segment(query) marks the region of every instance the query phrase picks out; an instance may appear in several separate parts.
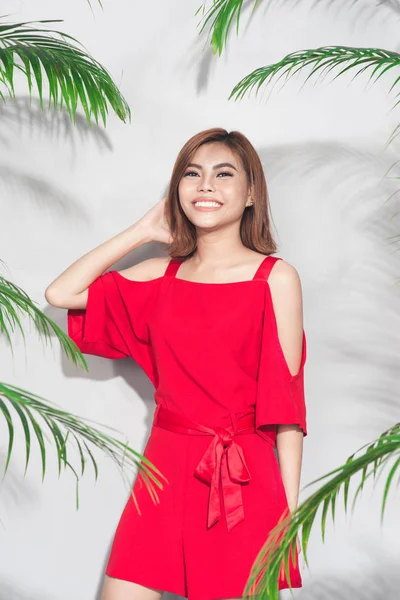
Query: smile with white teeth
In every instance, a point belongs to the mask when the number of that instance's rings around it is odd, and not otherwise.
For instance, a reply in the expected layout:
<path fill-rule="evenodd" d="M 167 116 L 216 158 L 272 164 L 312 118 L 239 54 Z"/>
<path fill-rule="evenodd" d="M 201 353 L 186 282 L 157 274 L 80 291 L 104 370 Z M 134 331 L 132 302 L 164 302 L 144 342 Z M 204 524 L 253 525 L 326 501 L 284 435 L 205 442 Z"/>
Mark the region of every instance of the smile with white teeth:
<path fill-rule="evenodd" d="M 198 201 L 193 204 L 196 206 L 213 207 L 217 207 L 221 206 L 221 204 L 217 202 L 207 201 Z"/>

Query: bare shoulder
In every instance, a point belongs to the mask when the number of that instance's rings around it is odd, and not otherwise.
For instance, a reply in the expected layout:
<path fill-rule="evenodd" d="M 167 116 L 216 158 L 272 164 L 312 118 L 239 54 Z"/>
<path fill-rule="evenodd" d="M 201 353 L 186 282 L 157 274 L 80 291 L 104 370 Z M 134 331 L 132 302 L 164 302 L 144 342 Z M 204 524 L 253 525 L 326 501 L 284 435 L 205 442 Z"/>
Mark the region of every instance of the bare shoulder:
<path fill-rule="evenodd" d="M 299 274 L 293 265 L 281 259 L 274 264 L 268 279 L 277 326 L 279 342 L 287 365 L 288 370 L 293 377 L 300 372 L 302 356 L 305 358 L 303 342 L 303 305 L 301 284 Z"/>
<path fill-rule="evenodd" d="M 120 275 L 127 279 L 137 281 L 147 281 L 158 278 L 163 276 L 171 259 L 168 255 L 167 257 L 160 257 L 150 258 L 125 269 L 119 271 Z"/>
<path fill-rule="evenodd" d="M 275 304 L 287 304 L 291 298 L 292 303 L 301 303 L 302 295 L 302 290 L 300 277 L 298 272 L 294 266 L 286 261 L 282 259 L 275 262 L 268 279 L 270 286 L 272 296 Z"/>
<path fill-rule="evenodd" d="M 300 284 L 300 278 L 298 272 L 294 266 L 288 262 L 283 259 L 279 259 L 281 260 L 277 260 L 272 269 L 269 277 L 269 281 L 275 281 L 280 282 L 284 285 L 296 285 L 296 282 Z"/>

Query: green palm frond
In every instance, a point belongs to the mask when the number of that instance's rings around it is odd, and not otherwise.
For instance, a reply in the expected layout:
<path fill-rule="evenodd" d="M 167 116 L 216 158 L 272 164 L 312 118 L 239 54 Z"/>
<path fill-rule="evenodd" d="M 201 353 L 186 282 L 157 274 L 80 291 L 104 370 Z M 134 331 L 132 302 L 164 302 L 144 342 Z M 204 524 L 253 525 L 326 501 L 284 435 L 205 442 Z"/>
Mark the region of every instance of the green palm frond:
<path fill-rule="evenodd" d="M 344 507 L 347 514 L 349 488 L 351 479 L 357 475 L 361 475 L 361 480 L 356 490 L 351 508 L 353 512 L 358 495 L 362 491 L 366 481 L 372 475 L 375 484 L 390 459 L 395 459 L 384 486 L 381 513 L 382 524 L 388 494 L 396 472 L 400 471 L 400 422 L 381 434 L 378 439 L 371 443 L 363 446 L 353 454 L 349 456 L 345 464 L 309 483 L 306 488 L 325 479 L 330 478 L 328 482 L 319 488 L 294 511 L 286 516 L 271 532 L 264 546 L 260 552 L 254 564 L 247 583 L 245 593 L 259 593 L 261 598 L 267 598 L 271 600 L 278 600 L 278 580 L 280 568 L 283 563 L 287 579 L 290 587 L 289 558 L 291 552 L 293 564 L 295 563 L 296 539 L 302 526 L 301 543 L 305 561 L 308 567 L 307 548 L 310 534 L 318 509 L 322 506 L 321 525 L 322 542 L 325 542 L 325 530 L 327 513 L 331 507 L 332 522 L 335 520 L 336 500 L 343 486 Z"/>
<path fill-rule="evenodd" d="M 77 346 L 67 334 L 54 322 L 39 309 L 34 301 L 19 287 L 13 283 L 7 280 L 0 275 L 0 334 L 5 334 L 12 351 L 12 345 L 10 331 L 13 332 L 18 328 L 25 342 L 25 336 L 19 315 L 25 315 L 29 317 L 37 330 L 47 340 L 52 344 L 51 331 L 55 334 L 59 341 L 62 349 L 70 360 L 77 366 L 82 367 L 87 373 L 88 369 L 87 362 Z"/>
<path fill-rule="evenodd" d="M 236 16 L 236 36 L 239 32 L 240 19 L 243 12 L 253 4 L 251 15 L 252 17 L 261 0 L 249 0 L 245 3 L 244 0 L 214 0 L 211 2 L 205 2 L 200 5 L 195 14 L 196 17 L 201 12 L 202 20 L 199 24 L 200 28 L 199 33 L 200 35 L 208 25 L 209 32 L 212 32 L 211 39 L 211 45 L 213 53 L 221 55 L 223 50 L 227 43 L 228 36 L 234 20 Z M 342 1 L 343 6 L 348 8 L 348 2 Z M 315 4 L 324 2 L 324 0 L 316 0 Z M 390 4 L 387 0 L 382 0 L 382 3 Z M 357 0 L 353 0 L 351 4 L 354 5 Z M 269 0 L 268 4 L 272 4 L 272 0 Z"/>
<path fill-rule="evenodd" d="M 285 75 L 287 80 L 305 67 L 314 65 L 303 85 L 307 82 L 310 77 L 319 71 L 323 73 L 343 65 L 342 69 L 336 74 L 335 79 L 344 73 L 357 67 L 358 69 L 353 79 L 368 69 L 374 67 L 369 79 L 377 75 L 374 83 L 388 70 L 400 66 L 400 53 L 374 48 L 358 48 L 342 46 L 327 46 L 319 48 L 297 51 L 286 56 L 279 62 L 257 69 L 242 79 L 233 89 L 229 97 L 239 99 L 256 87 L 256 95 L 263 84 L 268 83 L 278 74 L 278 80 Z M 399 75 L 391 86 L 390 91 L 396 86 L 400 79 Z"/>
<path fill-rule="evenodd" d="M 53 443 L 57 449 L 58 467 L 58 475 L 60 476 L 62 468 L 69 468 L 74 474 L 76 478 L 76 507 L 79 508 L 78 486 L 80 477 L 84 474 L 87 460 L 93 467 L 96 481 L 98 476 L 98 467 L 90 446 L 98 448 L 108 456 L 122 471 L 128 467 L 138 469 L 139 475 L 144 482 L 154 502 L 158 503 L 158 496 L 153 484 L 163 490 L 163 485 L 152 472 L 153 471 L 168 483 L 163 474 L 146 458 L 131 448 L 128 444 L 106 434 L 88 424 L 89 420 L 84 420 L 72 414 L 62 410 L 49 401 L 35 394 L 9 384 L 0 383 L 0 414 L 5 418 L 8 429 L 8 449 L 4 475 L 6 474 L 10 460 L 15 440 L 14 423 L 15 416 L 20 421 L 23 429 L 26 445 L 25 474 L 28 467 L 30 456 L 32 436 L 37 441 L 40 450 L 42 469 L 42 482 L 46 472 L 47 447 L 46 443 Z M 68 446 L 68 440 L 75 442 L 80 467 L 75 467 L 71 461 Z M 110 426 L 106 429 L 115 431 Z M 50 431 L 50 441 L 47 435 Z"/>
<path fill-rule="evenodd" d="M 43 82 L 47 79 L 49 91 L 49 106 L 53 102 L 54 109 L 63 107 L 64 103 L 71 118 L 75 124 L 78 104 L 82 106 L 90 126 L 92 117 L 98 125 L 100 115 L 105 127 L 109 104 L 120 119 L 124 121 L 131 116 L 129 106 L 116 86 L 107 70 L 91 56 L 75 38 L 63 32 L 26 27 L 35 22 L 25 22 L 9 24 L 0 22 L 0 85 L 3 84 L 11 98 L 15 98 L 14 80 L 15 70 L 21 71 L 27 78 L 30 97 L 32 97 L 33 79 L 36 83 L 40 101 L 40 106 L 43 111 Z M 61 20 L 41 20 L 36 23 L 53 23 Z M 5 95 L 0 91 L 0 97 L 5 102 Z"/>
<path fill-rule="evenodd" d="M 206 3 L 202 4 L 196 12 L 195 15 L 202 11 L 204 16 L 203 23 L 199 32 L 200 35 L 208 24 L 211 32 L 212 30 L 211 43 L 213 53 L 221 55 L 224 45 L 226 45 L 227 39 L 233 20 L 236 15 L 236 35 L 239 31 L 240 18 L 243 5 L 243 0 L 215 0 L 210 8 L 206 11 Z M 254 12 L 260 0 L 253 0 L 254 4 L 252 12 Z"/>

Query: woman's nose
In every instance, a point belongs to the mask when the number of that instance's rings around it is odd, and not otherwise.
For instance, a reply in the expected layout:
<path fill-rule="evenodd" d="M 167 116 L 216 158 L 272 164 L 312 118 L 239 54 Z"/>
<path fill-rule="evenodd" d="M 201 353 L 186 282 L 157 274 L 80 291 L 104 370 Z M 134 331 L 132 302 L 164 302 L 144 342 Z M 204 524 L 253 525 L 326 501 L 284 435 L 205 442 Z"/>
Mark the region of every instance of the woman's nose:
<path fill-rule="evenodd" d="M 213 190 L 213 186 L 208 180 L 204 179 L 203 180 L 199 182 L 199 184 L 198 189 L 203 191 L 208 190 L 206 191 L 211 191 Z"/>

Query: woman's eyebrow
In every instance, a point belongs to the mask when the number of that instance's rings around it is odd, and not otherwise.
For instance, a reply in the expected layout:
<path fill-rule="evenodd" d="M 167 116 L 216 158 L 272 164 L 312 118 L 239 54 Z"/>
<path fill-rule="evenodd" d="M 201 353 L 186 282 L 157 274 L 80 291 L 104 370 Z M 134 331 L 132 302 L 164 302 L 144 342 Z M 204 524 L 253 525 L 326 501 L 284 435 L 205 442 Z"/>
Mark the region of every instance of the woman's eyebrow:
<path fill-rule="evenodd" d="M 214 165 L 213 170 L 224 167 L 229 167 L 235 170 L 237 170 L 231 163 L 227 162 L 225 163 L 220 163 L 216 165 Z M 194 163 L 190 163 L 186 166 L 189 167 L 195 167 L 199 169 L 202 169 L 201 165 Z"/>

